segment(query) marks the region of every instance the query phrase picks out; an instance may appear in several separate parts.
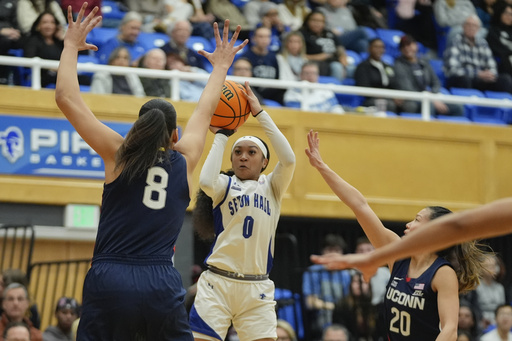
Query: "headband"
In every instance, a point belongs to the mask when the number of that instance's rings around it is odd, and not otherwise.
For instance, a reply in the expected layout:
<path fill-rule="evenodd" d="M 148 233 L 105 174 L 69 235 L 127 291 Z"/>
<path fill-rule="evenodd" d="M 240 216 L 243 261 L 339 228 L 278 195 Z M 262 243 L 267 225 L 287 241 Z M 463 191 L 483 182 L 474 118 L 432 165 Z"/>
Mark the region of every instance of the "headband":
<path fill-rule="evenodd" d="M 244 137 L 240 137 L 233 145 L 231 153 L 233 151 L 236 145 L 240 142 L 245 141 L 249 141 L 255 143 L 259 148 L 262 152 L 265 158 L 268 158 L 268 154 L 267 149 L 260 139 L 254 136 L 242 136 Z"/>

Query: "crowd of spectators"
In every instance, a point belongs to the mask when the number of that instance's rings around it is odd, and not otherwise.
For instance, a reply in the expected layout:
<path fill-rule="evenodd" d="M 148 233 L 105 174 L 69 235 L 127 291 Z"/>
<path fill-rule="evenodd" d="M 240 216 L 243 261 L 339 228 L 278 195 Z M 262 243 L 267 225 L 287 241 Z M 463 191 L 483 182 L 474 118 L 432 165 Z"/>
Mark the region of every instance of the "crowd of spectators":
<path fill-rule="evenodd" d="M 210 71 L 211 67 L 192 45 L 191 38 L 201 37 L 211 49 L 213 36 L 212 23 L 230 19 L 231 27 L 241 24 L 243 30 L 240 39 L 248 38 L 251 42 L 237 58 L 244 57 L 252 64 L 253 77 L 288 80 L 301 80 L 302 64 L 312 62 L 318 65 L 319 82 L 414 91 L 449 92 L 451 88 L 465 88 L 512 93 L 512 4 L 504 0 L 433 0 L 417 1 L 399 0 L 392 6 L 384 0 L 259 0 L 255 1 L 233 0 L 122 0 L 95 0 L 90 4 L 108 8 L 103 14 L 106 19 L 114 6 L 125 14 L 116 21 L 105 19 L 106 26 L 94 30 L 118 31 L 98 43 L 99 50 L 92 56 L 100 64 L 122 65 L 116 62 L 119 47 L 126 48 L 121 53 L 130 56 L 129 66 L 141 67 L 146 56 L 154 47 L 159 48 L 167 55 L 179 55 L 185 69 Z M 6 55 L 15 50 L 22 50 L 22 56 L 57 60 L 62 50 L 62 38 L 66 30 L 65 8 L 70 5 L 74 14 L 79 7 L 79 2 L 70 0 L 0 0 L 0 54 Z M 145 95 L 168 96 L 171 91 L 166 81 L 164 90 L 142 93 L 134 77 L 107 77 L 103 73 L 96 77 L 81 76 L 80 84 L 94 92 L 124 94 L 140 96 Z M 402 113 L 420 112 L 421 106 L 419 101 L 366 98 L 359 97 L 359 106 L 375 106 L 378 101 L 387 112 Z M 285 90 L 258 86 L 257 90 L 266 103 L 287 106 L 284 97 Z M 464 107 L 436 101 L 432 103 L 432 115 L 464 116 Z M 55 70 L 41 70 L 42 87 L 53 87 L 55 82 Z M 0 84 L 12 84 L 12 71 L 10 67 L 0 66 Z M 165 42 L 157 46 L 143 34 L 162 34 Z M 399 33 L 394 42 L 383 38 L 381 32 L 393 30 Z M 335 96 L 345 112 L 355 109 Z M 98 77 L 107 85 L 98 90 Z M 198 96 L 182 97 L 183 100 L 193 100 Z M 193 84 L 194 89 L 201 90 L 201 84 Z M 172 69 L 167 62 L 163 69 Z M 443 68 L 438 68 L 442 59 Z"/>

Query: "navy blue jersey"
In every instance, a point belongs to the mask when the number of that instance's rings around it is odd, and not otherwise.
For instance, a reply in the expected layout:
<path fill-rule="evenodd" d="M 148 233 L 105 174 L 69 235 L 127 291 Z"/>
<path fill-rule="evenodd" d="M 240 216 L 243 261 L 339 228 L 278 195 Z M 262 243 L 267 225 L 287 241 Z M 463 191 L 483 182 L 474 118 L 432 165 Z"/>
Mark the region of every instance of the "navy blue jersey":
<path fill-rule="evenodd" d="M 265 55 L 259 55 L 255 53 L 249 48 L 241 57 L 247 58 L 251 63 L 253 67 L 253 77 L 272 79 L 279 79 L 279 69 L 276 54 L 270 51 Z"/>
<path fill-rule="evenodd" d="M 434 275 L 440 267 L 447 265 L 452 266 L 444 258 L 438 257 L 430 267 L 417 278 L 410 278 L 407 276 L 410 263 L 410 259 L 395 262 L 387 288 L 385 299 L 385 316 L 388 332 L 388 339 L 391 341 L 403 341 L 407 340 L 422 341 L 434 341 L 440 332 L 440 320 L 438 311 L 437 292 L 433 291 L 431 286 Z"/>
<path fill-rule="evenodd" d="M 174 245 L 182 226 L 186 210 L 190 202 L 187 176 L 186 161 L 182 155 L 174 151 L 170 151 L 170 162 L 160 163 L 149 169 L 146 173 L 129 184 L 120 177 L 111 183 L 104 185 L 101 214 L 94 253 L 94 257 L 114 254 L 123 255 L 172 257 Z"/>

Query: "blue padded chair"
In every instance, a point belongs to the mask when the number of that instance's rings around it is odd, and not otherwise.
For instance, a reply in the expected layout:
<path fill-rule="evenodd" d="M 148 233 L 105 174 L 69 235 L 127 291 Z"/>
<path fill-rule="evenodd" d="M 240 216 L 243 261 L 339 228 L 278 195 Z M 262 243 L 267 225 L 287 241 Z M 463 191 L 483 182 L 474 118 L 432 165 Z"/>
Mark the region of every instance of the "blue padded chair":
<path fill-rule="evenodd" d="M 486 107 L 467 104 L 464 105 L 465 109 L 465 116 L 474 122 L 496 124 L 504 124 L 503 117 L 503 110 L 499 108 L 493 107 Z M 450 91 L 452 95 L 460 96 L 475 97 L 484 98 L 486 97 L 484 93 L 480 91 L 475 89 L 455 88 L 451 88 Z"/>
<path fill-rule="evenodd" d="M 346 50 L 347 58 L 347 62 L 351 65 L 357 66 L 362 60 L 362 59 L 359 53 L 356 52 L 351 50 Z"/>
<path fill-rule="evenodd" d="M 88 34 L 87 38 L 87 42 L 96 45 L 100 50 L 102 45 L 103 44 L 108 40 L 117 35 L 118 31 L 118 29 L 116 28 L 102 27 L 96 27 Z"/>
<path fill-rule="evenodd" d="M 297 293 L 293 293 L 287 289 L 275 288 L 275 292 L 274 296 L 276 303 L 277 316 L 280 319 L 286 320 L 292 326 L 296 333 L 298 339 L 303 339 L 304 335 L 304 330 L 302 309 L 301 304 L 301 296 Z"/>
<path fill-rule="evenodd" d="M 195 50 L 195 51 L 204 50 L 208 52 L 213 52 L 216 46 L 211 44 L 213 43 L 208 39 L 201 36 L 190 36 L 186 44 L 188 48 Z"/>
<path fill-rule="evenodd" d="M 430 59 L 429 62 L 432 68 L 439 79 L 441 83 L 442 86 L 446 85 L 445 84 L 445 75 L 443 69 L 443 60 L 439 59 Z"/>
<path fill-rule="evenodd" d="M 150 32 L 141 32 L 139 35 L 138 39 L 146 44 L 150 48 L 159 48 L 169 42 L 170 38 L 167 34 L 163 33 L 155 32 L 154 33 Z"/>
<path fill-rule="evenodd" d="M 438 115 L 434 118 L 437 120 L 442 121 L 452 122 L 463 123 L 471 123 L 472 121 L 468 118 L 464 116 L 458 116 L 442 115 Z"/>
<path fill-rule="evenodd" d="M 348 94 L 336 93 L 336 97 L 340 105 L 349 107 L 354 108 L 360 106 L 363 101 L 363 97 L 358 95 Z M 319 83 L 329 84 L 342 85 L 355 85 L 350 82 L 356 83 L 353 79 L 346 79 L 341 83 L 337 78 L 328 76 L 319 76 Z"/>
<path fill-rule="evenodd" d="M 421 120 L 422 118 L 421 113 L 415 113 L 405 112 L 401 112 L 398 116 L 402 118 L 411 119 Z"/>
<path fill-rule="evenodd" d="M 126 13 L 126 8 L 117 1 L 103 0 L 101 6 L 101 10 L 103 19 L 102 20 L 102 27 L 106 27 L 117 28 L 119 25 L 122 19 Z"/>
<path fill-rule="evenodd" d="M 373 28 L 365 26 L 361 26 L 366 32 L 368 39 L 369 40 L 373 40 L 371 39 L 377 38 L 377 34 L 375 30 Z"/>
<path fill-rule="evenodd" d="M 386 47 L 386 53 L 391 55 L 396 58 L 400 55 L 399 47 L 398 47 L 402 36 L 406 35 L 403 31 L 399 30 L 391 29 L 377 28 L 376 31 L 377 35 L 384 43 Z"/>
<path fill-rule="evenodd" d="M 484 93 L 488 98 L 497 99 L 507 99 L 512 101 L 512 94 L 511 94 L 507 92 L 486 91 Z M 502 108 L 503 112 L 503 120 L 508 124 L 512 124 L 512 108 Z"/>

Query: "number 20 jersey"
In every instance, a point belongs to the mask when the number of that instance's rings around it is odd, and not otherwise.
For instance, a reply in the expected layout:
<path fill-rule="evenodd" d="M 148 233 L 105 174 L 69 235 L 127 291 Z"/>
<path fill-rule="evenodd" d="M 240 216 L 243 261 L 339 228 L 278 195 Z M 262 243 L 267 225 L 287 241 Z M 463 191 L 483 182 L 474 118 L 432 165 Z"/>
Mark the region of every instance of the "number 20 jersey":
<path fill-rule="evenodd" d="M 387 288 L 384 304 L 385 304 L 385 317 L 388 333 L 388 339 L 391 341 L 403 341 L 407 340 L 422 341 L 430 341 L 435 340 L 440 332 L 440 321 L 438 309 L 437 292 L 432 291 L 432 281 L 437 270 L 441 267 L 446 265 L 451 266 L 444 258 L 438 257 L 430 267 L 417 278 L 409 278 L 407 276 L 410 263 L 410 259 L 395 262 Z"/>
<path fill-rule="evenodd" d="M 220 174 L 219 182 L 226 184 L 225 197 L 214 208 L 215 239 L 211 251 L 206 260 L 207 264 L 225 270 L 248 274 L 268 274 L 272 266 L 274 249 L 274 240 L 280 213 L 280 202 L 276 199 L 270 182 L 270 178 L 263 174 L 260 175 L 258 181 L 250 180 L 243 181 L 234 176 L 230 177 Z"/>

